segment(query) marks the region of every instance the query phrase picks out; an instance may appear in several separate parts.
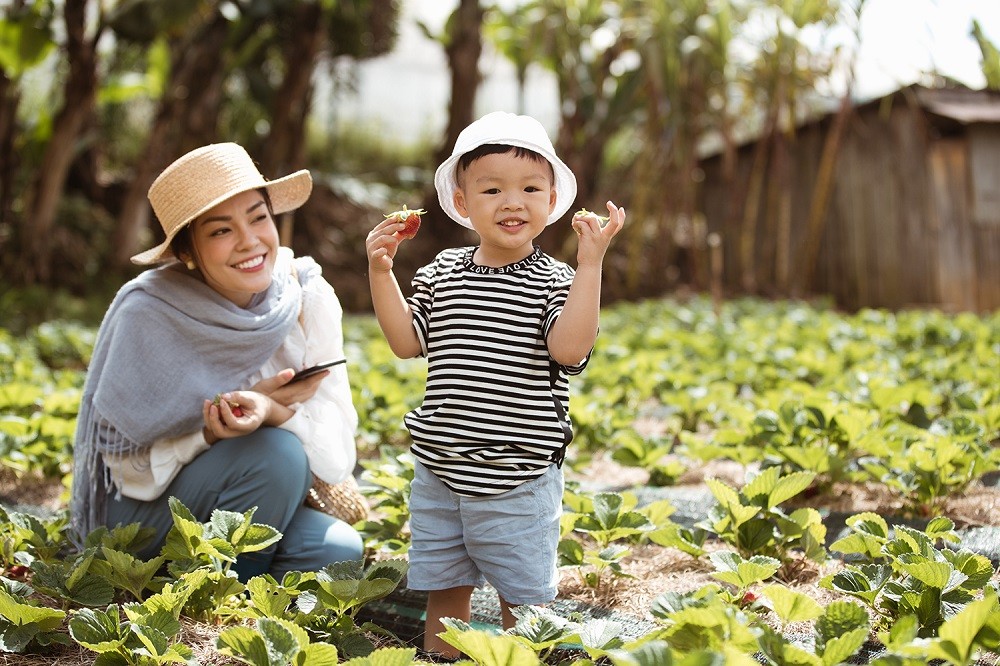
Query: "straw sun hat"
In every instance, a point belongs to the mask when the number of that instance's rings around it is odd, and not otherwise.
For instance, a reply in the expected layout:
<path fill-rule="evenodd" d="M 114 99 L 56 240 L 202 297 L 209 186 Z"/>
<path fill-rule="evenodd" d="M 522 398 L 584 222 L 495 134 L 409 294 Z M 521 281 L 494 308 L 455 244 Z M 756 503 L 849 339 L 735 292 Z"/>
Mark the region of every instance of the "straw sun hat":
<path fill-rule="evenodd" d="M 551 224 L 564 215 L 576 199 L 577 187 L 575 176 L 569 167 L 556 156 L 553 146 L 543 126 L 535 119 L 529 116 L 503 112 L 494 112 L 484 116 L 470 124 L 459 134 L 451 156 L 437 168 L 434 179 L 441 207 L 453 220 L 468 228 L 472 228 L 471 220 L 459 214 L 454 204 L 454 192 L 459 189 L 457 181 L 457 165 L 461 156 L 486 144 L 500 144 L 526 148 L 544 156 L 552 166 L 554 174 L 554 185 L 557 195 L 556 202 L 546 224 Z"/>
<path fill-rule="evenodd" d="M 156 264 L 172 258 L 170 243 L 177 233 L 196 218 L 228 198 L 246 191 L 264 188 L 268 193 L 275 215 L 299 208 L 309 197 L 312 187 L 311 175 L 306 169 L 272 181 L 265 180 L 249 155 L 243 147 L 233 142 L 207 145 L 189 152 L 167 167 L 153 182 L 148 192 L 148 198 L 166 236 L 162 244 L 131 257 L 133 263 L 143 265 Z"/>

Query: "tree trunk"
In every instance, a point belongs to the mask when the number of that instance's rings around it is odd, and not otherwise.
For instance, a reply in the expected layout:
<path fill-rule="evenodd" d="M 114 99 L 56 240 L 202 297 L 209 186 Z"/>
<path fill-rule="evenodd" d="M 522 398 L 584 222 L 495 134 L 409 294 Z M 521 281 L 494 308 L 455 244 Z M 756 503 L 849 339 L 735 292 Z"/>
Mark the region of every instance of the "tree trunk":
<path fill-rule="evenodd" d="M 325 32 L 320 3 L 301 3 L 294 10 L 291 29 L 296 38 L 286 42 L 283 55 L 285 76 L 275 98 L 268 140 L 262 145 L 261 164 L 264 175 L 269 178 L 278 177 L 303 167 L 305 163 L 305 145 L 306 121 L 311 104 L 313 88 L 312 75 L 316 58 L 325 39 Z M 282 245 L 290 246 L 292 241 L 292 214 L 281 215 L 279 227 Z"/>
<path fill-rule="evenodd" d="M 15 177 L 19 161 L 14 146 L 14 139 L 17 129 L 16 116 L 20 98 L 20 90 L 17 84 L 0 71 L 0 228 L 6 226 L 11 217 L 11 210 L 14 197 Z"/>
<path fill-rule="evenodd" d="M 451 91 L 449 105 L 448 123 L 443 142 L 435 155 L 435 163 L 439 164 L 450 156 L 460 132 L 473 121 L 475 100 L 481 78 L 479 62 L 482 51 L 482 41 L 481 28 L 484 16 L 484 11 L 478 0 L 461 0 L 454 14 L 453 32 L 449 35 L 445 50 L 451 74 Z M 446 243 L 460 236 L 462 229 L 445 216 L 425 215 L 424 222 L 433 236 Z M 432 191 L 426 195 L 422 207 L 427 210 L 436 210 L 437 195 Z"/>
<path fill-rule="evenodd" d="M 324 40 L 324 24 L 322 20 L 320 3 L 299 3 L 294 10 L 291 29 L 296 38 L 285 43 L 283 51 L 284 77 L 281 85 L 275 96 L 269 136 L 263 145 L 260 160 L 266 176 L 274 177 L 302 166 L 302 149 L 305 133 L 305 123 L 311 100 L 312 74 L 316 57 Z"/>
<path fill-rule="evenodd" d="M 63 103 L 53 122 L 53 130 L 44 152 L 31 199 L 30 213 L 24 221 L 26 232 L 23 236 L 28 264 L 24 283 L 48 283 L 51 273 L 51 247 L 50 240 L 60 199 L 77 146 L 77 140 L 91 116 L 95 101 L 98 82 L 96 70 L 97 60 L 96 45 L 99 33 L 87 40 L 86 29 L 87 0 L 65 0 L 63 11 L 66 28 L 66 61 L 69 67 L 69 74 L 64 88 Z"/>
<path fill-rule="evenodd" d="M 208 100 L 220 90 L 225 66 L 223 55 L 228 23 L 219 13 L 215 13 L 202 28 L 191 31 L 191 38 L 175 43 L 172 47 L 171 79 L 164 94 L 148 136 L 144 155 L 139 159 L 120 211 L 114 242 L 115 254 L 112 259 L 114 265 L 119 268 L 127 267 L 131 256 L 138 252 L 142 233 L 147 228 L 151 212 L 146 196 L 150 185 L 161 170 L 184 150 L 196 147 L 184 145 L 191 140 L 186 133 L 190 126 L 203 123 L 199 131 L 199 144 L 210 142 L 214 134 L 216 117 L 206 118 L 192 112 L 206 107 L 202 102 Z"/>

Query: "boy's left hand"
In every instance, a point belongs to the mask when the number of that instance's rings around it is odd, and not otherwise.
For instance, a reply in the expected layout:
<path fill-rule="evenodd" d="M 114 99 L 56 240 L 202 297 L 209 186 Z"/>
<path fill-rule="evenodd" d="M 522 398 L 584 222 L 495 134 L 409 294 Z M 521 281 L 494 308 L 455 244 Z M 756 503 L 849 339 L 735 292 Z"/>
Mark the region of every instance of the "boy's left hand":
<path fill-rule="evenodd" d="M 623 226 L 626 215 L 625 209 L 621 207 L 616 207 L 612 201 L 607 201 L 609 216 L 605 218 L 584 209 L 575 214 L 571 223 L 579 238 L 577 261 L 578 265 L 591 264 L 600 265 L 612 239 L 616 236 Z"/>

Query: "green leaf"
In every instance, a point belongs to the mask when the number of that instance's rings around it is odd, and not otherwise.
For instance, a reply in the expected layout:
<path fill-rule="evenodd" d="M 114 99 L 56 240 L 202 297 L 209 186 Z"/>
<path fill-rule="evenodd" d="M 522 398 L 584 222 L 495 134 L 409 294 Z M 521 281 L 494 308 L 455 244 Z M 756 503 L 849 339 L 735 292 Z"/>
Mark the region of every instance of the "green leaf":
<path fill-rule="evenodd" d="M 301 660 L 296 663 L 302 666 L 336 666 L 339 662 L 339 657 L 337 649 L 333 644 L 321 643 L 311 643 L 305 646 L 300 653 Z M 408 662 L 403 662 L 390 660 L 374 662 L 377 664 L 382 664 L 385 666 L 391 666 L 396 663 L 403 665 L 412 663 L 412 659 Z"/>
<path fill-rule="evenodd" d="M 1000 610 L 996 596 L 991 595 L 970 603 L 960 612 L 944 622 L 939 629 L 937 640 L 932 643 L 928 656 L 947 660 L 954 664 L 969 664 L 976 647 L 976 638 L 979 633 Z"/>
<path fill-rule="evenodd" d="M 252 607 L 262 615 L 269 617 L 281 617 L 290 604 L 292 599 L 290 594 L 281 586 L 269 580 L 263 576 L 257 576 L 248 580 L 247 588 Z"/>
<path fill-rule="evenodd" d="M 108 581 L 130 592 L 138 599 L 143 599 L 143 592 L 164 561 L 163 557 L 157 557 L 147 562 L 141 561 L 129 554 L 106 547 L 102 547 L 102 552 L 105 559 L 111 566 L 114 577 Z"/>
<path fill-rule="evenodd" d="M 823 644 L 837 637 L 859 628 L 863 628 L 867 631 L 870 619 L 868 612 L 863 608 L 852 602 L 846 601 L 834 601 L 826 606 L 822 615 L 815 624 L 815 629 L 819 643 Z"/>
<path fill-rule="evenodd" d="M 671 666 L 675 664 L 672 651 L 668 643 L 661 640 L 650 640 L 628 650 L 614 650 L 608 654 L 614 666 Z"/>
<path fill-rule="evenodd" d="M 222 654 L 239 658 L 255 666 L 270 666 L 271 662 L 268 650 L 268 646 L 263 635 L 253 628 L 240 626 L 223 630 L 219 635 L 216 642 L 216 648 Z"/>
<path fill-rule="evenodd" d="M 767 508 L 771 509 L 781 504 L 791 498 L 797 495 L 810 486 L 817 474 L 811 472 L 801 471 L 784 476 L 778 479 L 775 484 L 768 497 L 768 501 Z"/>
<path fill-rule="evenodd" d="M 770 547 L 775 544 L 775 527 L 769 520 L 762 518 L 753 518 L 742 523 L 737 530 L 737 540 L 736 544 L 742 552 L 749 554 L 763 551 L 767 552 Z"/>
<path fill-rule="evenodd" d="M 848 631 L 841 635 L 830 639 L 826 643 L 821 655 L 823 666 L 834 666 L 848 661 L 864 644 L 869 634 L 869 627 L 865 626 Z"/>
<path fill-rule="evenodd" d="M 731 584 L 742 590 L 755 583 L 768 579 L 780 568 L 781 564 L 779 560 L 764 556 L 754 556 L 745 561 L 739 554 L 729 551 L 715 551 L 708 556 L 719 571 L 710 575 L 718 580 Z"/>
<path fill-rule="evenodd" d="M 61 610 L 31 605 L 23 602 L 9 593 L 4 588 L 0 587 L 0 617 L 15 625 L 20 626 L 31 624 L 38 625 L 41 629 L 50 630 L 59 627 L 66 614 Z"/>
<path fill-rule="evenodd" d="M 479 666 L 538 666 L 542 663 L 532 650 L 526 647 L 514 637 L 506 634 L 497 635 L 478 630 L 462 629 L 448 619 L 444 619 L 446 630 L 439 636 L 447 643 L 464 653 Z"/>
<path fill-rule="evenodd" d="M 936 588 L 942 590 L 949 586 L 949 582 L 953 573 L 957 573 L 949 563 L 930 561 L 920 555 L 904 554 L 897 557 L 897 565 L 900 569 L 929 587 Z"/>
<path fill-rule="evenodd" d="M 361 657 L 357 657 L 344 662 L 342 666 L 408 666 L 414 663 L 416 652 L 416 648 L 381 648 L 376 650 L 369 655 Z"/>
<path fill-rule="evenodd" d="M 70 634 L 76 642 L 88 649 L 99 653 L 114 652 L 125 645 L 126 638 L 120 629 L 119 608 L 116 604 L 110 604 L 106 611 L 86 608 L 80 610 L 69 621 Z"/>
<path fill-rule="evenodd" d="M 823 609 L 818 602 L 804 594 L 782 585 L 769 585 L 762 588 L 762 592 L 771 602 L 771 607 L 785 625 L 791 622 L 803 622 L 812 620 L 821 616 Z"/>

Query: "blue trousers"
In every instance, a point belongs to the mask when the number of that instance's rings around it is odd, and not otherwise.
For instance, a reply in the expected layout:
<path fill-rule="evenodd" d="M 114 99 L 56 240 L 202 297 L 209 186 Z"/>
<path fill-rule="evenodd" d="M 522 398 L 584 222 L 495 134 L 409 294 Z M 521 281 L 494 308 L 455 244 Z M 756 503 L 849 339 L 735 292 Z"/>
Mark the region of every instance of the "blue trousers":
<path fill-rule="evenodd" d="M 184 467 L 159 498 L 149 502 L 123 497 L 109 497 L 106 522 L 109 526 L 138 522 L 157 531 L 153 543 L 137 555 L 147 560 L 158 555 L 173 524 L 168 504 L 169 496 L 177 497 L 200 522 L 207 522 L 215 508 L 242 513 L 255 506 L 252 522 L 269 525 L 283 534 L 282 540 L 265 550 L 239 556 L 232 569 L 244 583 L 255 575 L 270 573 L 279 580 L 286 572 L 317 570 L 332 562 L 362 559 L 364 542 L 351 525 L 302 504 L 312 480 L 307 459 L 300 441 L 294 434 L 280 428 L 264 427 L 248 435 L 219 441 Z"/>

